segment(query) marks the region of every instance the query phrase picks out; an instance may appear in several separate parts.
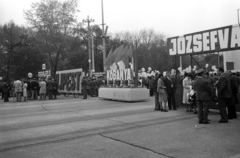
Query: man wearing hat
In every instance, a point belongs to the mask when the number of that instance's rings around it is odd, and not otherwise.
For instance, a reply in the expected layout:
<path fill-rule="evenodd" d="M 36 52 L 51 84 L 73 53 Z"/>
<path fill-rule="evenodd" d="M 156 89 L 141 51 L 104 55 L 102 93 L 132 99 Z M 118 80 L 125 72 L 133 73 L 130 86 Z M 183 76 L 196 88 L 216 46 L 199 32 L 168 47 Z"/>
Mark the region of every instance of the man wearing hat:
<path fill-rule="evenodd" d="M 193 88 L 196 92 L 196 100 L 199 111 L 198 114 L 199 124 L 209 124 L 208 119 L 208 108 L 211 94 L 211 90 L 207 83 L 207 81 L 203 78 L 203 74 L 205 73 L 204 69 L 200 69 L 196 71 L 197 75 L 197 77 L 193 84 Z"/>

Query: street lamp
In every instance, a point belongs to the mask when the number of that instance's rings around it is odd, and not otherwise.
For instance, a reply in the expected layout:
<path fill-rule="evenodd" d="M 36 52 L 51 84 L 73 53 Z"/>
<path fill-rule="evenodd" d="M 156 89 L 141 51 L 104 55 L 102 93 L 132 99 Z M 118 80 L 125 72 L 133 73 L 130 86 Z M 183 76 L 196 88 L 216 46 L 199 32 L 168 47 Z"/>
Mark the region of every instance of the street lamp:
<path fill-rule="evenodd" d="M 90 30 L 91 32 L 90 27 L 90 23 L 95 21 L 93 20 L 95 19 L 89 19 L 89 15 L 86 20 L 85 18 L 82 22 L 85 23 L 89 24 L 88 25 L 88 51 L 89 61 L 88 59 L 89 65 L 89 74 L 91 77 L 91 42 L 90 39 L 91 41 L 90 37 L 91 39 L 90 34 Z"/>

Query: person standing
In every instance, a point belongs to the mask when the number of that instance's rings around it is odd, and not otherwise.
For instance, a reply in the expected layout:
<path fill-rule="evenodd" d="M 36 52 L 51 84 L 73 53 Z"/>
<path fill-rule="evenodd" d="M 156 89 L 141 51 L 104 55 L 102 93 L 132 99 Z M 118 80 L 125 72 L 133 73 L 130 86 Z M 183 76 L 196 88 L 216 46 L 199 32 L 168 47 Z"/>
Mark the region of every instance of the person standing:
<path fill-rule="evenodd" d="M 167 98 L 168 98 L 166 90 L 166 86 L 164 84 L 163 79 L 163 75 L 161 74 L 159 74 L 158 85 L 157 83 L 158 87 L 157 85 L 157 91 L 159 94 L 159 99 L 160 105 L 162 102 L 162 108 L 163 110 L 161 111 L 168 112 L 167 107 Z"/>
<path fill-rule="evenodd" d="M 32 97 L 31 95 L 32 99 L 33 100 L 35 100 L 33 99 L 38 100 L 38 95 L 37 90 L 39 86 L 38 82 L 35 80 L 35 78 L 33 78 L 33 80 L 31 82 L 31 89 L 32 95 L 31 93 Z"/>
<path fill-rule="evenodd" d="M 170 72 L 166 72 L 166 76 L 165 76 L 163 81 L 166 87 L 166 89 L 168 96 L 168 104 L 169 110 L 176 110 L 175 94 L 175 89 L 176 91 L 175 84 L 172 78 L 170 78 Z"/>
<path fill-rule="evenodd" d="M 157 111 L 162 110 L 161 103 L 159 101 L 158 84 L 159 75 L 157 72 L 155 75 L 155 78 L 153 82 L 153 88 L 155 100 L 155 110 Z"/>
<path fill-rule="evenodd" d="M 24 101 L 28 100 L 27 99 L 27 89 L 28 85 L 26 81 L 23 81 L 23 93 Z"/>
<path fill-rule="evenodd" d="M 183 83 L 183 104 L 187 105 L 186 106 L 186 111 L 189 112 L 190 112 L 190 103 L 187 95 L 190 91 L 191 83 L 190 74 L 186 74 L 184 79 L 183 80 L 182 85 Z"/>
<path fill-rule="evenodd" d="M 51 78 L 49 78 L 47 84 L 46 85 L 48 90 L 49 100 L 52 100 L 53 98 L 53 83 Z"/>
<path fill-rule="evenodd" d="M 231 93 L 231 87 L 230 83 L 229 74 L 228 72 L 224 72 L 224 70 L 221 66 L 218 70 L 218 75 L 220 76 L 219 80 L 216 85 L 217 89 L 217 94 L 219 107 L 221 118 L 219 121 L 219 123 L 228 123 L 228 115 L 226 110 L 227 100 L 227 99 L 231 98 L 232 94 Z"/>
<path fill-rule="evenodd" d="M 89 88 L 90 92 L 90 95 L 93 97 L 95 97 L 95 90 L 94 92 L 95 85 L 93 77 L 92 77 L 89 82 L 89 86 L 90 90 Z"/>
<path fill-rule="evenodd" d="M 9 102 L 9 100 L 10 94 L 9 96 L 10 92 L 10 85 L 6 82 L 8 81 L 3 81 L 2 86 L 2 90 L 4 98 L 4 102 Z"/>
<path fill-rule="evenodd" d="M 40 100 L 45 100 L 46 94 L 46 82 L 42 79 L 41 78 L 39 83 L 40 91 L 39 89 Z"/>
<path fill-rule="evenodd" d="M 82 85 L 83 93 L 83 99 L 87 99 L 87 82 L 86 77 L 83 77 L 81 85 Z"/>
<path fill-rule="evenodd" d="M 53 93 L 54 99 L 57 99 L 58 89 L 58 83 L 56 79 L 54 79 L 53 84 Z"/>
<path fill-rule="evenodd" d="M 14 80 L 14 88 L 16 96 L 16 100 L 17 102 L 21 102 L 21 98 L 22 88 L 22 83 L 18 78 L 15 82 Z"/>
<path fill-rule="evenodd" d="M 204 70 L 205 69 L 201 69 L 196 71 L 197 75 L 197 76 L 194 82 L 193 83 L 193 89 L 196 93 L 196 101 L 198 108 L 198 123 L 201 124 L 209 124 L 208 119 L 209 106 L 209 102 L 211 99 L 211 89 L 208 85 L 206 80 L 203 78 Z"/>
<path fill-rule="evenodd" d="M 27 85 L 27 100 L 31 100 L 32 96 L 31 98 L 31 88 L 32 90 L 31 85 L 31 79 L 29 79 L 26 81 Z"/>
<path fill-rule="evenodd" d="M 237 78 L 235 73 L 231 73 L 230 78 L 230 83 L 231 87 L 232 95 L 229 99 L 227 99 L 228 104 L 227 109 L 228 107 L 228 119 L 236 119 L 237 117 L 236 109 L 236 105 L 238 102 L 238 96 L 237 98 L 238 91 L 238 87 Z"/>

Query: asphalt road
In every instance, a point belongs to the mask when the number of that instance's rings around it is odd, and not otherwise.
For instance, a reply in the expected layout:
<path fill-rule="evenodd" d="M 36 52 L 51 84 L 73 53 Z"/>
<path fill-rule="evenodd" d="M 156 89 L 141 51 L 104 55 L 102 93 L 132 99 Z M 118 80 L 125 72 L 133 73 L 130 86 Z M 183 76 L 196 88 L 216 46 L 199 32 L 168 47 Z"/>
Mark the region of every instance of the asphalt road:
<path fill-rule="evenodd" d="M 218 121 L 220 117 L 217 111 L 211 110 L 209 117 L 211 123 L 207 125 L 197 124 L 197 116 L 192 113 L 187 113 L 183 106 L 176 111 L 162 112 L 154 111 L 154 103 L 153 98 L 146 102 L 137 102 L 133 103 L 110 101 L 97 98 L 91 98 L 84 100 L 70 96 L 67 98 L 60 96 L 58 100 L 30 101 L 18 103 L 12 101 L 8 103 L 4 103 L 0 99 L 0 157 L 5 158 L 79 158 L 162 158 L 170 157 L 179 158 L 235 158 L 240 157 L 240 119 L 232 120 L 227 124 L 219 124 Z"/>

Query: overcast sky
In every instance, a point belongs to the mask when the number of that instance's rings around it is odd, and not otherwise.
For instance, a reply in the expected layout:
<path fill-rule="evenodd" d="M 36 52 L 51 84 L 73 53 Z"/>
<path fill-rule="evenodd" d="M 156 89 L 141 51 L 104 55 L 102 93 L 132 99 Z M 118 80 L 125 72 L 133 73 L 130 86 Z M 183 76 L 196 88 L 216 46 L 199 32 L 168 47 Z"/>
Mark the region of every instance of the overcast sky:
<path fill-rule="evenodd" d="M 221 27 L 229 25 L 233 25 L 238 23 L 238 14 L 237 10 L 240 9 L 240 0 L 104 0 L 104 21 L 109 27 L 108 32 L 129 31 L 136 31 L 145 28 L 152 28 L 169 36 L 174 36 Z M 0 0 L 0 24 L 4 24 L 12 20 L 19 25 L 27 25 L 27 24 L 23 16 L 23 10 L 29 9 L 32 2 L 41 1 L 39 0 Z M 101 5 L 101 0 L 80 0 L 79 6 L 80 12 L 78 16 L 80 22 L 89 15 L 91 18 L 95 19 L 95 24 L 102 24 Z"/>

